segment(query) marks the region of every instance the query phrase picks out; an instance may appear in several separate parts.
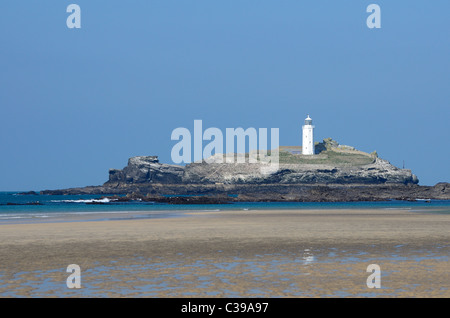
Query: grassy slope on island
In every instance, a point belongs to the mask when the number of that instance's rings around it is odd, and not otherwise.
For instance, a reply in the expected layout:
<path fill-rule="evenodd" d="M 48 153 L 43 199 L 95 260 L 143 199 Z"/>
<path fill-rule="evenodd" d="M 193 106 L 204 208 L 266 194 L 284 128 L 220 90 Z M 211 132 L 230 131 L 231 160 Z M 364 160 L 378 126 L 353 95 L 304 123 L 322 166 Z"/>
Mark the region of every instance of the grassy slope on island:
<path fill-rule="evenodd" d="M 317 155 L 309 156 L 298 154 L 293 154 L 287 151 L 280 150 L 279 156 L 280 164 L 302 164 L 315 165 L 319 164 L 323 165 L 342 166 L 361 166 L 370 164 L 375 161 L 375 157 L 368 154 L 363 153 L 359 151 L 344 151 L 328 150 L 324 151 Z"/>

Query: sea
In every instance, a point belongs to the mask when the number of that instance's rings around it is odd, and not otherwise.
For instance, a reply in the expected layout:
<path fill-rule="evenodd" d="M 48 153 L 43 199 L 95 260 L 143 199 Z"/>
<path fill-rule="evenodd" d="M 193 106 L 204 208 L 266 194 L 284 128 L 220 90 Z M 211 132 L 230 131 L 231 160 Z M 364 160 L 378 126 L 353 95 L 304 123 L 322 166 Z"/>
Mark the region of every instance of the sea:
<path fill-rule="evenodd" d="M 116 202 L 105 197 L 109 195 L 24 195 L 19 192 L 0 192 L 0 224 L 60 222 L 95 221 L 160 218 L 179 217 L 186 216 L 188 212 L 239 210 L 249 211 L 254 210 L 317 209 L 404 209 L 418 212 L 441 213 L 450 214 L 450 200 L 431 200 L 426 198 L 414 201 L 399 201 L 395 200 L 370 202 L 242 202 L 226 204 L 172 204 L 140 201 Z"/>

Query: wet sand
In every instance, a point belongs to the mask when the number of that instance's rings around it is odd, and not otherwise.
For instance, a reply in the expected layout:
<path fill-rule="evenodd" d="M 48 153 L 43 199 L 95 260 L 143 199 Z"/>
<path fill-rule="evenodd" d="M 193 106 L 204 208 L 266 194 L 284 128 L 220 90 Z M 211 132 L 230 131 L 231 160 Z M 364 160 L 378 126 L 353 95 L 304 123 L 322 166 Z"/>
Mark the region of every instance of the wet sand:
<path fill-rule="evenodd" d="M 370 210 L 337 209 L 329 210 L 229 211 L 189 213 L 187 217 L 152 219 L 0 225 L 0 296 L 7 297 L 412 297 L 450 297 L 450 215 L 397 209 L 376 209 Z M 66 269 L 70 263 L 81 266 L 81 289 L 69 289 L 66 285 L 67 274 Z M 366 271 L 368 264 L 378 264 L 381 269 L 381 289 L 367 288 L 366 281 L 370 274 Z"/>

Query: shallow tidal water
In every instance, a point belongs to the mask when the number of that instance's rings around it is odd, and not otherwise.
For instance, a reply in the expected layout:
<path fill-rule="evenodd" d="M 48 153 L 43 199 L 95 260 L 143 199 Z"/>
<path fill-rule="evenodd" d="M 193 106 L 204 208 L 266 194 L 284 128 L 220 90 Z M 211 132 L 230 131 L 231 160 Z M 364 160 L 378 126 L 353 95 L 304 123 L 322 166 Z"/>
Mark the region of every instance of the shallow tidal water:
<path fill-rule="evenodd" d="M 412 250 L 399 245 L 388 255 L 382 255 L 370 252 L 378 249 L 374 245 L 367 251 L 352 251 L 329 248 L 321 250 L 307 248 L 294 254 L 283 251 L 276 254 L 254 255 L 250 258 L 224 256 L 222 259 L 220 250 L 211 258 L 192 259 L 187 255 L 180 253 L 174 259 L 168 260 L 161 257 L 146 259 L 139 257 L 132 259 L 120 259 L 104 264 L 92 264 L 85 268 L 81 268 L 81 288 L 68 289 L 66 282 L 71 273 L 67 273 L 65 268 L 57 268 L 45 271 L 23 272 L 16 273 L 12 276 L 0 274 L 0 297 L 245 297 L 450 297 L 450 286 L 447 277 L 442 277 L 442 271 L 450 265 L 449 246 L 438 246 L 432 251 Z M 370 273 L 366 271 L 368 265 L 376 263 L 381 267 L 381 288 L 377 289 L 368 288 L 366 281 Z"/>

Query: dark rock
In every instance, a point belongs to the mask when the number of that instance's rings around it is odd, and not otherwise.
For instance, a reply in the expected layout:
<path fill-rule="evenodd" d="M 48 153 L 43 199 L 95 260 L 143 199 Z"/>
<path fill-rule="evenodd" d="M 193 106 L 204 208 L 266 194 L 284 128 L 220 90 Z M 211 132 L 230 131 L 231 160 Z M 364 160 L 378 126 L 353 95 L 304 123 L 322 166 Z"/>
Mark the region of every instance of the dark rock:
<path fill-rule="evenodd" d="M 137 193 L 127 194 L 125 197 L 111 196 L 113 197 L 106 197 L 112 202 L 128 202 L 132 201 L 151 202 L 173 204 L 228 204 L 233 200 L 228 196 L 223 195 L 203 196 L 166 196 L 150 194 L 144 195 Z"/>
<path fill-rule="evenodd" d="M 174 183 L 181 182 L 184 169 L 179 166 L 159 163 L 158 156 L 142 156 L 140 157 L 134 157 L 129 159 L 128 164 L 123 170 L 110 169 L 109 174 L 109 181 L 104 185 L 116 185 L 119 183 Z"/>
<path fill-rule="evenodd" d="M 9 202 L 5 204 L 8 206 L 27 206 L 32 205 L 30 206 L 39 205 L 43 205 L 43 204 L 39 202 L 35 202 L 21 203 L 13 203 Z"/>
<path fill-rule="evenodd" d="M 28 192 L 23 192 L 17 194 L 19 195 L 40 195 L 36 192 L 34 191 L 30 191 Z"/>

